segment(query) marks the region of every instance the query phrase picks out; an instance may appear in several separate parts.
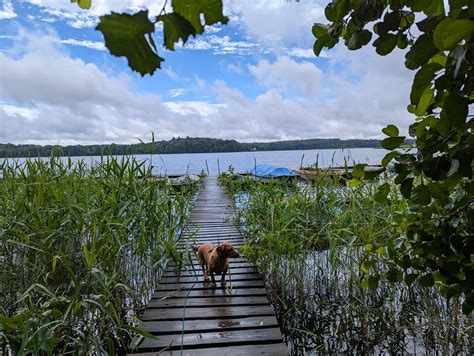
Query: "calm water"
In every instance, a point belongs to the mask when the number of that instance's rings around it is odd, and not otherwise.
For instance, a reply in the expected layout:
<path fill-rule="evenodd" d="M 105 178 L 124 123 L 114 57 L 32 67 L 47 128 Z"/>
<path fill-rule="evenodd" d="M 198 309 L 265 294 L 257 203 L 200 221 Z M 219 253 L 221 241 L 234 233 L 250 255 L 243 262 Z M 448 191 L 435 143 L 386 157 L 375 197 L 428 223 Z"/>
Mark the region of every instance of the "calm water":
<path fill-rule="evenodd" d="M 318 162 L 319 167 L 323 167 L 343 165 L 346 159 L 348 165 L 355 163 L 379 164 L 387 151 L 382 149 L 364 148 L 357 148 L 355 149 L 298 150 L 287 151 L 245 152 L 219 153 L 175 154 L 152 155 L 135 155 L 140 160 L 151 161 L 154 168 L 154 174 L 166 174 L 170 175 L 190 173 L 191 174 L 198 174 L 203 170 L 212 175 L 214 175 L 227 170 L 231 164 L 236 172 L 245 172 L 253 168 L 255 164 L 265 163 L 293 168 L 300 166 L 303 159 L 303 166 L 311 165 Z M 100 161 L 100 157 L 96 156 L 88 157 L 73 157 L 72 160 L 77 160 L 82 159 L 86 162 Z M 19 159 L 20 162 L 26 159 Z"/>

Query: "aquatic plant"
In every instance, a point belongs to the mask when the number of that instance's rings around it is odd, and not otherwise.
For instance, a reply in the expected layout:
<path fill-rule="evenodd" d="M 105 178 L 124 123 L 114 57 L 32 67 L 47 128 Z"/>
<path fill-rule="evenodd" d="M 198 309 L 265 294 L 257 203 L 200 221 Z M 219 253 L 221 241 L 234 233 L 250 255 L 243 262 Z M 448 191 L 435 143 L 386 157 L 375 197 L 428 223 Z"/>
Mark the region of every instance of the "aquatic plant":
<path fill-rule="evenodd" d="M 246 245 L 242 250 L 265 276 L 270 298 L 274 306 L 292 353 L 301 354 L 308 352 L 336 353 L 341 352 L 374 353 L 427 353 L 431 352 L 456 353 L 468 353 L 474 346 L 472 342 L 472 315 L 462 315 L 462 299 L 446 300 L 437 289 L 424 287 L 416 282 L 409 286 L 398 284 L 393 285 L 382 279 L 368 280 L 364 278 L 370 268 L 372 275 L 387 270 L 382 258 L 375 260 L 373 255 L 385 255 L 387 246 L 394 246 L 401 238 L 395 217 L 407 212 L 407 202 L 402 196 L 390 195 L 388 203 L 379 203 L 375 200 L 380 184 L 393 184 L 389 178 L 383 181 L 342 186 L 337 178 L 322 174 L 310 184 L 289 185 L 278 181 L 261 181 L 248 177 L 238 177 L 229 174 L 220 176 L 220 182 L 225 185 L 234 199 L 246 238 Z"/>
<path fill-rule="evenodd" d="M 49 159 L 32 159 L 25 162 L 5 161 L 0 168 L 4 176 L 0 183 L 0 284 L 2 288 L 0 308 L 0 353 L 45 354 L 107 353 L 112 354 L 123 352 L 134 336 L 147 334 L 137 328 L 138 313 L 148 299 L 167 260 L 182 258 L 176 249 L 176 241 L 179 237 L 195 191 L 176 192 L 168 184 L 153 179 L 150 166 L 131 157 L 106 157 L 89 167 L 82 161 L 74 162 L 53 156 Z"/>

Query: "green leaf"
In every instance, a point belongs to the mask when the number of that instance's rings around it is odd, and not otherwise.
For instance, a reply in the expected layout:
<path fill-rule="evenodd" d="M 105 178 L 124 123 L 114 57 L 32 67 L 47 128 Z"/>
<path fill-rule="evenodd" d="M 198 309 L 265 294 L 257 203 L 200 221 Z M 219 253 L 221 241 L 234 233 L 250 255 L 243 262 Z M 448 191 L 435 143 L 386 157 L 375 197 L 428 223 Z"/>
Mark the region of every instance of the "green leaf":
<path fill-rule="evenodd" d="M 407 178 L 401 183 L 400 188 L 400 190 L 402 194 L 405 198 L 410 199 L 414 178 Z"/>
<path fill-rule="evenodd" d="M 172 0 L 172 6 L 174 10 L 190 22 L 194 28 L 197 34 L 201 34 L 204 32 L 204 28 L 201 22 L 201 15 L 204 15 L 205 25 L 212 25 L 220 22 L 223 24 L 228 24 L 228 18 L 223 15 L 222 0 L 195 0 L 191 1 L 187 0 Z"/>
<path fill-rule="evenodd" d="M 316 56 L 319 56 L 321 52 L 325 45 L 325 41 L 324 38 L 318 38 L 315 42 L 313 47 L 313 51 Z"/>
<path fill-rule="evenodd" d="M 312 28 L 312 32 L 315 37 L 318 38 L 325 36 L 328 34 L 328 30 L 329 26 L 324 24 L 319 23 L 315 23 Z"/>
<path fill-rule="evenodd" d="M 469 102 L 468 98 L 462 97 L 456 94 L 452 93 L 445 99 L 444 110 L 447 117 L 450 123 L 456 127 L 459 127 L 465 123 L 466 119 L 469 109 Z"/>
<path fill-rule="evenodd" d="M 464 39 L 468 39 L 474 32 L 474 21 L 466 19 L 457 19 L 445 18 L 438 24 L 434 32 L 433 38 L 435 46 L 441 50 L 450 50 L 454 49 L 459 42 Z"/>
<path fill-rule="evenodd" d="M 379 202 L 380 203 L 386 203 L 387 201 L 387 197 L 390 192 L 390 185 L 387 183 L 385 183 L 379 187 L 375 195 L 374 196 L 375 201 Z"/>
<path fill-rule="evenodd" d="M 410 100 L 412 105 L 418 106 L 421 97 L 423 93 L 426 89 L 432 82 L 435 76 L 435 73 L 443 67 L 438 64 L 434 63 L 429 63 L 422 66 L 420 70 L 416 74 L 412 86 L 410 96 Z"/>
<path fill-rule="evenodd" d="M 174 50 L 174 44 L 178 42 L 180 37 L 183 41 L 183 44 L 185 44 L 190 36 L 196 36 L 196 31 L 189 21 L 177 13 L 170 13 L 172 14 L 161 15 L 157 19 L 163 22 L 164 42 L 165 47 L 169 50 Z"/>
<path fill-rule="evenodd" d="M 393 150 L 397 148 L 404 142 L 405 138 L 404 136 L 399 136 L 397 137 L 390 137 L 383 140 L 381 142 L 382 147 L 389 150 Z"/>
<path fill-rule="evenodd" d="M 430 106 L 430 105 L 434 103 L 434 89 L 427 87 L 423 92 L 421 96 L 418 104 L 415 111 L 415 115 L 419 116 L 423 116 L 426 114 L 427 110 Z"/>
<path fill-rule="evenodd" d="M 71 0 L 71 3 L 77 3 L 80 8 L 83 9 L 90 9 L 92 4 L 92 0 Z"/>
<path fill-rule="evenodd" d="M 378 285 L 379 280 L 379 276 L 369 276 L 367 285 L 370 290 L 376 290 Z"/>
<path fill-rule="evenodd" d="M 394 152 L 389 152 L 382 160 L 382 165 L 383 167 L 387 167 L 387 166 L 391 161 L 394 158 L 399 154 L 397 151 L 392 151 Z"/>
<path fill-rule="evenodd" d="M 433 43 L 433 34 L 423 34 L 417 39 L 406 56 L 405 66 L 410 69 L 415 69 L 423 65 L 429 61 L 439 50 Z"/>
<path fill-rule="evenodd" d="M 356 164 L 352 172 L 352 176 L 356 178 L 363 178 L 364 176 L 364 168 L 368 165 L 366 164 Z"/>
<path fill-rule="evenodd" d="M 376 52 L 381 55 L 383 56 L 388 54 L 393 51 L 393 50 L 396 46 L 398 41 L 398 35 L 391 34 L 387 34 L 380 37 L 374 41 L 373 46 L 376 47 Z"/>
<path fill-rule="evenodd" d="M 425 32 L 423 33 L 428 33 L 433 31 L 440 18 L 437 16 L 429 16 L 431 17 L 427 17 L 421 21 L 417 22 L 416 25 L 420 31 Z"/>
<path fill-rule="evenodd" d="M 359 49 L 369 43 L 372 37 L 372 32 L 368 30 L 365 29 L 361 31 L 354 31 L 354 32 L 349 40 L 346 44 L 347 48 L 351 50 L 355 50 Z"/>
<path fill-rule="evenodd" d="M 412 192 L 411 199 L 412 202 L 418 205 L 423 205 L 421 206 L 428 205 L 431 201 L 431 197 L 430 192 L 427 186 L 422 184 L 414 188 Z"/>
<path fill-rule="evenodd" d="M 429 0 L 429 5 L 424 8 L 423 11 L 427 16 L 445 15 L 444 3 L 443 0 Z"/>
<path fill-rule="evenodd" d="M 409 286 L 417 279 L 418 275 L 414 273 L 409 273 L 411 274 L 406 274 L 405 277 L 405 283 Z"/>
<path fill-rule="evenodd" d="M 432 275 L 433 274 L 426 274 L 420 278 L 419 282 L 422 287 L 432 287 L 434 284 L 434 279 Z"/>
<path fill-rule="evenodd" d="M 100 22 L 96 29 L 102 32 L 105 40 L 105 44 L 112 54 L 119 57 L 123 56 L 127 58 L 129 65 L 131 69 L 138 72 L 143 76 L 146 74 L 153 74 L 157 68 L 160 68 L 161 63 L 164 59 L 159 56 L 154 51 L 151 44 L 151 34 L 155 31 L 155 26 L 148 18 L 148 11 L 142 11 L 132 15 L 114 13 L 100 17 Z"/>
<path fill-rule="evenodd" d="M 399 130 L 395 125 L 391 124 L 389 124 L 389 125 L 382 129 L 382 132 L 386 134 L 387 136 L 392 137 L 397 137 L 399 134 Z"/>

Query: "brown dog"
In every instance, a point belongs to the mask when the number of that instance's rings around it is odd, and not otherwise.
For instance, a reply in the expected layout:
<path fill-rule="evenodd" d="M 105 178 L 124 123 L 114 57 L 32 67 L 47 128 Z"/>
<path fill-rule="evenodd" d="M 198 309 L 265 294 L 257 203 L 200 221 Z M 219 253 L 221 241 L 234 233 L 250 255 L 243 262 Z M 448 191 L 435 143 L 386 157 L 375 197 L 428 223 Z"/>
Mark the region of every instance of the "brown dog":
<path fill-rule="evenodd" d="M 233 257 L 240 257 L 238 252 L 229 242 L 225 242 L 216 247 L 210 243 L 205 243 L 194 249 L 198 253 L 199 262 L 203 268 L 204 278 L 204 282 L 208 282 L 209 280 L 208 274 L 210 275 L 213 287 L 216 285 L 214 277 L 214 273 L 218 274 L 222 274 L 221 281 L 221 285 L 224 287 L 226 283 L 225 279 L 229 266 L 228 258 Z"/>

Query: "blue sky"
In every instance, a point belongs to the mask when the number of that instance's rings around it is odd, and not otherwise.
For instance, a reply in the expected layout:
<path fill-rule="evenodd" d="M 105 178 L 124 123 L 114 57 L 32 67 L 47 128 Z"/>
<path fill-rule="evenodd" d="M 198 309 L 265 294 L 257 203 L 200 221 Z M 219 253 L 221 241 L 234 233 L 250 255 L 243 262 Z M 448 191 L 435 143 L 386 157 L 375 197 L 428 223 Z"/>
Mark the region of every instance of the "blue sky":
<path fill-rule="evenodd" d="M 371 46 L 353 53 L 340 44 L 317 59 L 312 53 L 313 38 L 310 30 L 313 22 L 324 22 L 323 11 L 326 1 L 311 1 L 289 2 L 285 0 L 260 1 L 240 0 L 224 0 L 224 11 L 230 20 L 228 25 L 207 27 L 205 34 L 177 48 L 175 52 L 160 50 L 160 55 L 165 58 L 160 71 L 143 78 L 129 69 L 124 58 L 112 57 L 104 47 L 101 33 L 94 29 L 99 16 L 114 11 L 132 12 L 147 7 L 152 15 L 157 14 L 163 4 L 156 0 L 93 0 L 93 8 L 85 12 L 67 0 L 0 0 L 0 142 L 25 143 L 127 143 L 149 138 L 152 130 L 159 139 L 183 136 L 217 137 L 245 141 L 262 141 L 318 137 L 363 138 L 380 138 L 381 128 L 392 121 L 405 130 L 411 120 L 405 109 L 413 73 L 403 67 L 403 53 L 398 51 L 387 57 L 378 57 Z M 158 25 L 156 35 L 157 43 L 162 43 L 161 30 Z"/>

